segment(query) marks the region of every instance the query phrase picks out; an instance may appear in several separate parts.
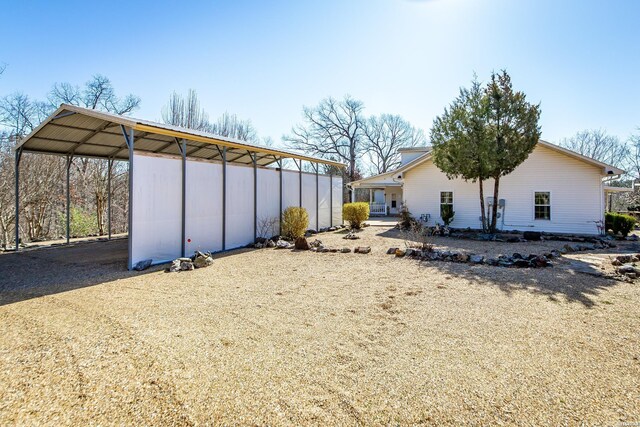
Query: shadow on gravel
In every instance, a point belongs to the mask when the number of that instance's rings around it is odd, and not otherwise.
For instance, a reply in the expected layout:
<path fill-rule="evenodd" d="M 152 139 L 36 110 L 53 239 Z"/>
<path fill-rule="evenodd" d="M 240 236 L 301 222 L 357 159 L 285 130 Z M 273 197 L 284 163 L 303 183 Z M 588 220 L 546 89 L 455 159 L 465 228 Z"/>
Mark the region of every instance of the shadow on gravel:
<path fill-rule="evenodd" d="M 85 242 L 73 243 L 69 246 L 63 245 L 24 250 L 17 253 L 7 253 L 0 255 L 0 306 L 14 303 L 34 298 L 101 284 L 116 280 L 165 270 L 166 264 L 153 266 L 143 272 L 127 271 L 128 240 L 124 238 L 109 241 Z M 223 257 L 254 249 L 240 249 L 228 252 L 214 254 L 214 259 Z"/>
<path fill-rule="evenodd" d="M 594 298 L 603 290 L 610 288 L 620 283 L 614 279 L 604 276 L 598 267 L 588 262 L 578 260 L 554 259 L 554 267 L 540 268 L 529 268 L 499 267 L 448 262 L 415 260 L 421 267 L 430 268 L 435 268 L 442 273 L 460 277 L 481 285 L 495 286 L 508 295 L 518 291 L 525 291 L 547 296 L 549 300 L 558 302 L 562 299 L 571 302 L 578 302 L 589 308 L 595 306 Z"/>

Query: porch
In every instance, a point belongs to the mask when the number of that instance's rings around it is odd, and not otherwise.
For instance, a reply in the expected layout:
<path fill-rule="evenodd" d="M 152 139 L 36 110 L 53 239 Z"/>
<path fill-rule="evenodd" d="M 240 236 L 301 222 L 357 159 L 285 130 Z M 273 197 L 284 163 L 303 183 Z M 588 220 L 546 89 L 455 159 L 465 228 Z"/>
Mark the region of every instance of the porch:
<path fill-rule="evenodd" d="M 368 190 L 368 200 L 370 211 L 370 216 L 382 217 L 387 216 L 396 216 L 400 214 L 400 209 L 402 202 L 402 186 L 383 186 L 379 187 L 372 187 L 364 188 L 360 187 L 365 193 L 365 198 Z"/>

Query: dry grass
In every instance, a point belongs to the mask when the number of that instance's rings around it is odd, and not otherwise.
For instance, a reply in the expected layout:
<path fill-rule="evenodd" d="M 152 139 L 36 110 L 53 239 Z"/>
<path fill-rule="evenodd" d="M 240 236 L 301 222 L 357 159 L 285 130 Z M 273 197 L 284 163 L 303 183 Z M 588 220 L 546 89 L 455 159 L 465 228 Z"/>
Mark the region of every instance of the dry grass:
<path fill-rule="evenodd" d="M 621 421 L 640 421 L 640 338 L 638 333 L 640 286 L 577 274 L 566 260 L 552 269 L 522 270 L 444 263 L 421 263 L 384 254 L 389 246 L 402 246 L 396 232 L 373 226 L 362 232 L 363 239 L 349 243 L 337 234 L 318 236 L 326 243 L 338 246 L 372 245 L 369 255 L 279 251 L 273 250 L 239 251 L 218 258 L 213 267 L 179 274 L 121 272 L 107 256 L 102 266 L 86 265 L 75 258 L 84 248 L 44 250 L 1 256 L 0 424 L 154 424 L 159 425 L 222 424 L 316 425 L 393 424 L 615 424 Z M 467 249 L 476 253 L 533 252 L 527 247 L 439 239 L 436 245 Z"/>

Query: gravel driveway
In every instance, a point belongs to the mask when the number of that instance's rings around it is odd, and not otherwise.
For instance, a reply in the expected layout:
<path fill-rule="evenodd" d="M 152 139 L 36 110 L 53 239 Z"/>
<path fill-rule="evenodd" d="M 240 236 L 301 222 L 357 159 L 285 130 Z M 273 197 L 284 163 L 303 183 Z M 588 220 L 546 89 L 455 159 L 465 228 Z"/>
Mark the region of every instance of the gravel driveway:
<path fill-rule="evenodd" d="M 371 254 L 312 253 L 283 250 L 240 250 L 216 256 L 214 266 L 190 272 L 167 274 L 159 266 L 143 273 L 125 272 L 126 240 L 0 255 L 0 424 L 161 425 L 257 424 L 278 425 L 458 425 L 462 424 L 565 425 L 640 422 L 640 285 L 595 277 L 571 268 L 580 258 L 560 260 L 553 268 L 529 270 L 400 259 L 385 254 L 388 247 L 402 245 L 402 236 L 387 227 L 368 227 L 357 241 L 345 241 L 340 233 L 319 235 L 325 244 L 341 246 L 371 245 Z M 438 239 L 435 245 L 479 253 L 530 252 L 531 246 Z M 595 271 L 600 267 L 592 259 L 606 258 L 605 252 L 586 253 Z M 537 244 L 552 248 L 562 246 L 562 241 Z"/>

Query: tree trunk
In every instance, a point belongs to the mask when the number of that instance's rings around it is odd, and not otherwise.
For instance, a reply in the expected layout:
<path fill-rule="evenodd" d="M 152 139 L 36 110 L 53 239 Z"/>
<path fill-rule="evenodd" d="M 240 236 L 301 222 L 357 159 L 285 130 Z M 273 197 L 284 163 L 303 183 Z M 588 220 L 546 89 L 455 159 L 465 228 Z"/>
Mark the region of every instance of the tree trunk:
<path fill-rule="evenodd" d="M 485 207 L 484 195 L 483 186 L 483 181 L 481 178 L 479 181 L 479 194 L 480 198 L 481 214 L 482 229 L 484 233 L 485 232 L 487 231 L 487 223 Z"/>
<path fill-rule="evenodd" d="M 494 181 L 493 204 L 493 208 L 491 214 L 491 220 L 490 233 L 496 233 L 497 217 L 497 211 L 499 196 L 499 187 L 500 177 L 499 175 L 496 177 L 494 177 Z"/>

